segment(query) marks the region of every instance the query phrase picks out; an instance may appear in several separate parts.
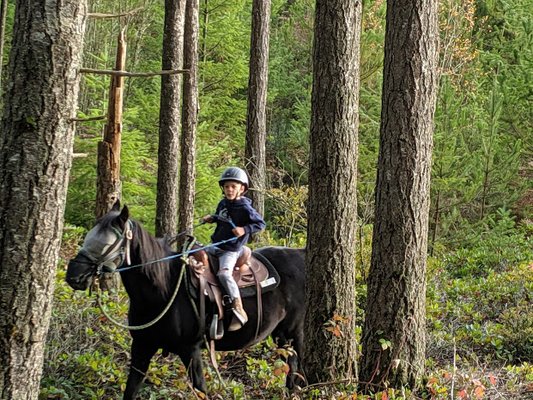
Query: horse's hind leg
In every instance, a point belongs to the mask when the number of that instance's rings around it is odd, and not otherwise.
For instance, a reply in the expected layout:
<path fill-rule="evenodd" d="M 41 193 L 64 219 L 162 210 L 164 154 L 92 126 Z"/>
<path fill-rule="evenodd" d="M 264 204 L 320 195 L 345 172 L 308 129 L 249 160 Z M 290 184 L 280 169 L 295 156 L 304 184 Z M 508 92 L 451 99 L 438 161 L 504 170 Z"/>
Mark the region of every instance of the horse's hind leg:
<path fill-rule="evenodd" d="M 294 332 L 292 345 L 295 352 L 295 354 L 289 357 L 289 362 L 290 370 L 288 375 L 286 384 L 287 388 L 292 389 L 296 386 L 303 387 L 307 385 L 307 383 L 301 360 L 304 350 L 304 346 L 303 327 L 300 328 L 302 329 L 298 329 Z"/>
<path fill-rule="evenodd" d="M 178 350 L 178 354 L 187 369 L 194 388 L 199 390 L 206 394 L 207 394 L 207 388 L 204 376 L 203 375 L 203 364 L 199 345 L 195 345 L 190 348 Z"/>
<path fill-rule="evenodd" d="M 134 400 L 140 388 L 142 382 L 145 377 L 146 372 L 149 366 L 150 361 L 157 349 L 151 347 L 145 343 L 140 344 L 138 340 L 133 339 L 131 350 L 131 363 L 126 387 L 123 398 L 125 400 Z"/>

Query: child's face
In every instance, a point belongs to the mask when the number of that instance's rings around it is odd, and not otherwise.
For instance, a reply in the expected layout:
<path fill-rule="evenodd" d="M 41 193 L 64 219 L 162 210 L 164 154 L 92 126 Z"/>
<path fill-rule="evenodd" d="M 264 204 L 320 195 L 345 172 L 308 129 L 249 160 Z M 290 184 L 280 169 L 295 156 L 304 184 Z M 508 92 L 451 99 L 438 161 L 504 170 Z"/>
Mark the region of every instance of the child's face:
<path fill-rule="evenodd" d="M 243 194 L 244 190 L 244 185 L 238 182 L 234 181 L 227 181 L 223 183 L 223 190 L 225 197 L 229 200 L 233 200 L 237 199 Z"/>

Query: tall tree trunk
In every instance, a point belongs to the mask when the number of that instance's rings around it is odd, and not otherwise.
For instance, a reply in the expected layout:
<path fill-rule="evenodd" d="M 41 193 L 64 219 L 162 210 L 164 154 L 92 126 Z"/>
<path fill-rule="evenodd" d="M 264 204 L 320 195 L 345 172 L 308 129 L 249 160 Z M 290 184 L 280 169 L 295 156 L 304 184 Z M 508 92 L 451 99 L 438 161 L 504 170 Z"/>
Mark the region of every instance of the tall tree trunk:
<path fill-rule="evenodd" d="M 433 124 L 437 85 L 438 34 L 437 29 L 437 0 L 389 0 L 387 11 L 382 109 L 372 256 L 365 313 L 366 317 L 362 336 L 363 354 L 360 370 L 360 380 L 379 385 L 397 387 L 407 385 L 415 389 L 423 372 L 425 356 L 425 280 L 428 227 Z"/>
<path fill-rule="evenodd" d="M 183 105 L 181 151 L 181 160 L 179 190 L 179 231 L 192 231 L 194 216 L 195 184 L 195 160 L 196 152 L 195 148 L 198 112 L 198 47 L 199 25 L 199 0 L 187 0 L 185 23 L 184 46 L 184 68 L 190 71 L 184 78 L 183 93 L 184 101 Z"/>
<path fill-rule="evenodd" d="M 181 74 L 162 75 L 160 109 L 160 117 L 158 159 L 158 173 L 155 230 L 156 236 L 161 237 L 165 235 L 175 236 L 177 227 L 177 198 L 181 107 L 181 85 L 182 81 Z M 163 70 L 181 69 L 183 64 L 183 43 L 185 8 L 186 0 L 165 0 L 165 24 L 164 28 L 162 66 Z"/>
<path fill-rule="evenodd" d="M 17 2 L 12 46 L 8 68 L 10 83 L 6 92 L 0 142 L 0 366 L 0 399 L 37 399 L 42 371 L 44 347 L 50 319 L 56 268 L 62 232 L 67 185 L 71 165 L 74 128 L 71 118 L 75 117 L 79 80 L 77 70 L 80 66 L 86 17 L 86 3 L 82 0 L 36 0 Z"/>
<path fill-rule="evenodd" d="M 209 19 L 209 0 L 204 0 L 203 15 L 202 39 L 202 43 L 201 59 L 204 64 L 207 60 L 207 38 Z"/>
<path fill-rule="evenodd" d="M 315 34 L 313 54 L 313 78 L 309 181 L 306 298 L 306 308 L 313 311 L 306 313 L 304 366 L 309 383 L 321 382 L 345 378 L 356 378 L 355 299 L 356 224 L 357 206 L 356 190 L 358 141 L 359 57 L 361 17 L 361 2 L 350 0 L 318 0 L 316 4 Z"/>
<path fill-rule="evenodd" d="M 120 166 L 121 148 L 122 119 L 123 109 L 124 76 L 112 75 L 110 86 L 107 118 L 107 122 L 104 129 L 104 135 L 103 140 L 98 143 L 98 168 L 96 202 L 95 214 L 98 219 L 107 213 L 121 196 Z M 115 67 L 116 72 L 125 70 L 126 52 L 126 47 L 125 34 L 124 29 L 118 34 Z"/>
<path fill-rule="evenodd" d="M 8 0 L 1 0 L 0 9 L 0 96 L 2 95 L 3 81 L 2 77 L 3 65 L 4 54 L 5 34 L 5 29 L 7 13 Z"/>
<path fill-rule="evenodd" d="M 255 208 L 262 216 L 264 212 L 264 193 L 266 186 L 266 107 L 268 80 L 269 38 L 271 4 L 270 0 L 254 0 L 252 10 L 252 22 L 248 93 L 247 127 L 246 134 L 245 159 L 245 166 L 251 180 L 251 189 L 248 195 L 252 200 Z"/>

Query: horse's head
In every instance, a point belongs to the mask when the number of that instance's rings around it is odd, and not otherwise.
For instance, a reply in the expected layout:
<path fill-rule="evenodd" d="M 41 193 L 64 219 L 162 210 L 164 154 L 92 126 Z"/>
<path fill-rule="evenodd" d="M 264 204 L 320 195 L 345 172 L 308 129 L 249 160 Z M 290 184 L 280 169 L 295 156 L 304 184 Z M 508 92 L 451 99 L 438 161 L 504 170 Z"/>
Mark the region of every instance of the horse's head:
<path fill-rule="evenodd" d="M 104 272 L 113 272 L 127 260 L 129 263 L 129 245 L 132 238 L 131 221 L 129 221 L 129 212 L 126 205 L 120 211 L 120 203 L 117 201 L 110 212 L 100 219 L 94 227 L 89 231 L 84 240 L 82 247 L 76 256 L 69 262 L 67 270 L 66 279 L 67 283 L 74 289 L 79 290 L 84 290 L 88 288 L 92 282 L 94 277 Z"/>

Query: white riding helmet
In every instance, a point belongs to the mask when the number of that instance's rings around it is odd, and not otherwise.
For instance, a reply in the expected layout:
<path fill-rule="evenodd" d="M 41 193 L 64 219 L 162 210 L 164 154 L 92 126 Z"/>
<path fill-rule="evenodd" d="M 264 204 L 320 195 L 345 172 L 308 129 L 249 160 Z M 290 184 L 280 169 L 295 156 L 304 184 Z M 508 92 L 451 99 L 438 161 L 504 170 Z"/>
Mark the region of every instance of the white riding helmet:
<path fill-rule="evenodd" d="M 229 181 L 235 181 L 240 183 L 245 186 L 245 191 L 247 191 L 249 186 L 249 182 L 248 177 L 246 173 L 243 169 L 236 167 L 228 167 L 221 175 L 219 181 L 219 186 L 223 186 L 224 182 Z"/>

